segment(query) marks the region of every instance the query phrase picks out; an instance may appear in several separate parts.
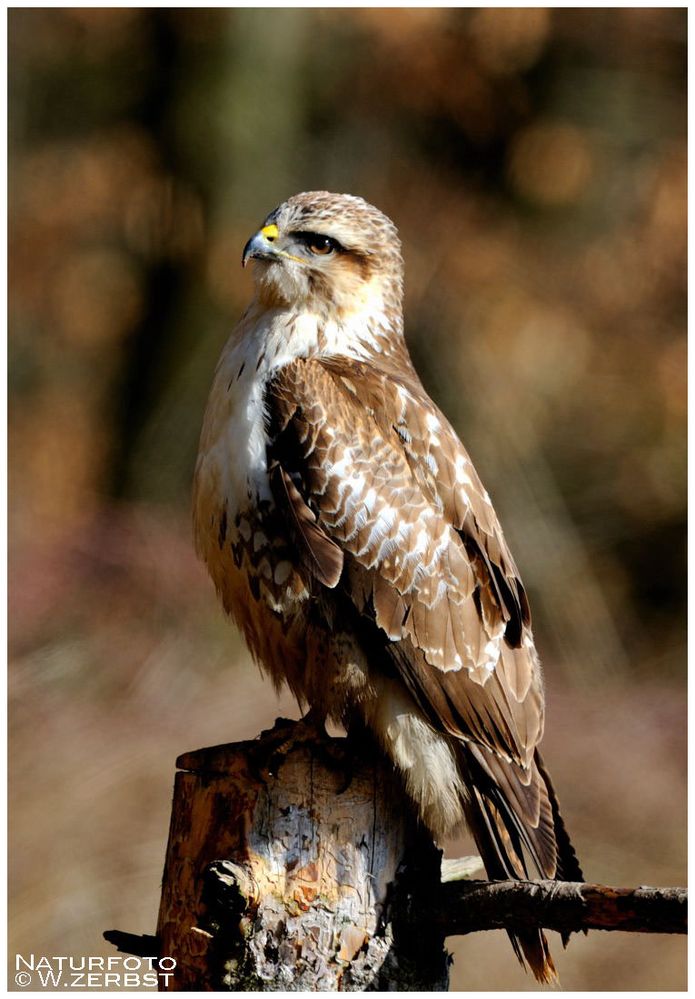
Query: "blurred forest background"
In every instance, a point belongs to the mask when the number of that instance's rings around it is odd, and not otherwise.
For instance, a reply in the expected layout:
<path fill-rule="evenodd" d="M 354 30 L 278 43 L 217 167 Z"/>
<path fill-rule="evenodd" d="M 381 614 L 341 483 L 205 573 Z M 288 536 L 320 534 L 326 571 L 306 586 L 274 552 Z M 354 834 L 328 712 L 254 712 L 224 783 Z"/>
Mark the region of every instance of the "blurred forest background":
<path fill-rule="evenodd" d="M 588 879 L 623 885 L 685 884 L 686 13 L 675 9 L 316 9 L 13 9 L 9 11 L 10 183 L 11 953 L 108 954 L 103 929 L 154 932 L 176 754 L 200 746 L 253 737 L 278 714 L 297 712 L 262 682 L 193 554 L 189 521 L 190 482 L 204 403 L 218 353 L 251 293 L 251 277 L 240 269 L 241 248 L 269 210 L 295 191 L 320 188 L 362 195 L 395 218 L 405 244 L 408 341 L 427 387 L 460 431 L 494 500 L 531 597 L 550 702 L 544 749 Z M 685 940 L 595 933 L 554 949 L 567 990 L 684 990 Z M 535 989 L 518 967 L 503 933 L 452 940 L 454 989 Z"/>

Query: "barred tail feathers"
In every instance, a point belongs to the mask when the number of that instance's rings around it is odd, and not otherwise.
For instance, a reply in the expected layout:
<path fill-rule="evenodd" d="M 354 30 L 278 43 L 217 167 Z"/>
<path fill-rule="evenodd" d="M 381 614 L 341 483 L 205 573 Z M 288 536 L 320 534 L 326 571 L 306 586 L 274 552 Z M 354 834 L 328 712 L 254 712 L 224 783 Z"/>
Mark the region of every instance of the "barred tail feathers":
<path fill-rule="evenodd" d="M 557 797 L 540 755 L 536 752 L 530 767 L 524 769 L 470 743 L 460 748 L 461 765 L 471 792 L 465 806 L 466 818 L 490 879 L 524 879 L 536 877 L 561 880 L 583 880 L 582 872 L 560 814 Z M 545 935 L 541 929 L 531 928 L 527 931 L 509 933 L 514 950 L 522 965 L 527 964 L 537 980 L 544 984 L 558 984 L 558 978 Z"/>

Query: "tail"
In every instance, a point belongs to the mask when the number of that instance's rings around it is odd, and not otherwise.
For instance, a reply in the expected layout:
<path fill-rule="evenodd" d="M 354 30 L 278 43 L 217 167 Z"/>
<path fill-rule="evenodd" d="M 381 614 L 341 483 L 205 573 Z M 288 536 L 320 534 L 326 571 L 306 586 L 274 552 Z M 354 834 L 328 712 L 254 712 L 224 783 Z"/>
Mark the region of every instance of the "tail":
<path fill-rule="evenodd" d="M 565 881 L 583 881 L 583 874 L 563 822 L 553 785 L 537 749 L 528 768 L 523 768 L 471 743 L 461 746 L 461 766 L 471 795 L 465 806 L 467 820 L 490 879 L 531 879 L 535 877 Z M 538 928 L 508 934 L 521 965 L 528 965 L 537 980 L 545 984 L 558 984 L 558 978 L 544 933 Z"/>

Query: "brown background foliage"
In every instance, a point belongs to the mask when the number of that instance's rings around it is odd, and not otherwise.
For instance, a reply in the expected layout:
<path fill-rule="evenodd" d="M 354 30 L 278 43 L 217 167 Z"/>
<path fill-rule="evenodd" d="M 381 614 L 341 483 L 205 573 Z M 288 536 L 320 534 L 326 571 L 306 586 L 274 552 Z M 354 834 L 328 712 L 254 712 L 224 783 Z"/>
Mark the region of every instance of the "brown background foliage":
<path fill-rule="evenodd" d="M 184 749 L 250 737 L 293 706 L 262 683 L 192 554 L 187 501 L 201 415 L 216 355 L 251 291 L 238 262 L 243 244 L 269 210 L 295 190 L 322 188 L 361 194 L 395 218 L 403 237 L 407 271 L 407 330 L 413 354 L 428 388 L 459 429 L 495 501 L 529 591 L 547 678 L 549 708 L 545 750 L 588 879 L 617 884 L 682 884 L 685 880 L 684 648 L 686 151 L 685 146 L 685 12 L 665 9 L 80 9 L 10 10 L 10 565 L 11 961 L 13 953 L 108 954 L 101 930 L 153 931 L 167 827 L 173 760 Z M 558 957 L 564 987 L 573 990 L 684 989 L 684 941 L 592 933 Z M 502 933 L 452 941 L 455 989 L 530 989 Z"/>

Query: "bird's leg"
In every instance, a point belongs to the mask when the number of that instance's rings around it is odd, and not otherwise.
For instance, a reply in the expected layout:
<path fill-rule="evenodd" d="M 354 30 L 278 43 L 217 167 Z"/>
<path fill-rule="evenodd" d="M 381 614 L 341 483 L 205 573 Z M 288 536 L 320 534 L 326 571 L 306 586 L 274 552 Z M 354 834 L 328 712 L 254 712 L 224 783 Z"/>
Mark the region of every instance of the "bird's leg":
<path fill-rule="evenodd" d="M 318 758 L 329 770 L 339 773 L 342 779 L 336 793 L 341 794 L 351 785 L 354 771 L 354 757 L 359 743 L 351 736 L 345 739 L 329 738 L 325 728 L 326 713 L 313 707 L 298 721 L 278 717 L 272 729 L 264 730 L 260 735 L 250 754 L 251 766 L 256 776 L 263 780 L 277 775 L 284 759 L 292 749 L 304 745 L 309 746 Z"/>
<path fill-rule="evenodd" d="M 343 793 L 351 784 L 355 769 L 355 762 L 361 760 L 382 759 L 383 755 L 374 737 L 359 713 L 355 712 L 344 719 L 347 736 L 345 740 L 341 740 L 342 769 L 345 780 L 338 793 Z"/>
<path fill-rule="evenodd" d="M 328 768 L 341 775 L 342 779 L 335 793 L 342 794 L 349 789 L 354 776 L 357 764 L 373 751 L 376 755 L 380 756 L 376 743 L 361 717 L 356 712 L 342 718 L 347 733 L 345 738 L 324 740 L 317 747 L 317 754 Z"/>
<path fill-rule="evenodd" d="M 250 754 L 251 766 L 257 776 L 262 779 L 272 776 L 277 776 L 278 770 L 284 759 L 293 748 L 303 745 L 309 745 L 320 749 L 326 740 L 325 721 L 325 713 L 312 708 L 298 721 L 278 717 L 273 728 L 262 731 Z"/>

